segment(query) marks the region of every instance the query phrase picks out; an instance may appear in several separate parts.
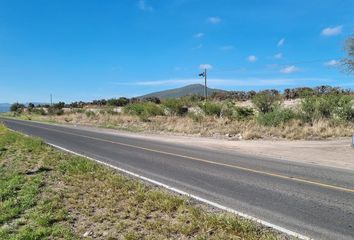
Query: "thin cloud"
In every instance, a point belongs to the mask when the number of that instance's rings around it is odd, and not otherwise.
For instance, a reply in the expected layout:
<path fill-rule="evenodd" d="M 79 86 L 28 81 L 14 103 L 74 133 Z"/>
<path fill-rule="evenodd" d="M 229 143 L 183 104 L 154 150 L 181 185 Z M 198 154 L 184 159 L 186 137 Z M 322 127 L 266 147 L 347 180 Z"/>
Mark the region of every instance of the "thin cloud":
<path fill-rule="evenodd" d="M 253 55 L 251 55 L 247 57 L 247 59 L 249 62 L 253 62 L 257 61 L 257 57 Z"/>
<path fill-rule="evenodd" d="M 200 49 L 204 46 L 202 44 L 199 44 L 191 49 L 195 50 Z"/>
<path fill-rule="evenodd" d="M 209 17 L 208 20 L 209 23 L 214 24 L 219 24 L 221 21 L 222 20 L 218 17 Z"/>
<path fill-rule="evenodd" d="M 323 64 L 328 67 L 333 67 L 339 64 L 339 61 L 333 59 L 333 60 L 328 61 Z"/>
<path fill-rule="evenodd" d="M 329 79 L 317 78 L 254 78 L 236 79 L 208 78 L 208 83 L 215 86 L 243 87 L 260 87 L 279 86 L 284 86 L 313 83 L 314 81 L 323 82 L 329 82 L 333 81 Z M 131 83 L 130 84 L 138 85 L 143 86 L 164 86 L 183 85 L 196 83 L 201 82 L 194 78 L 188 78 L 186 79 L 173 79 L 154 81 L 142 81 Z"/>
<path fill-rule="evenodd" d="M 211 69 L 214 67 L 210 64 L 202 64 L 198 67 L 201 69 Z"/>
<path fill-rule="evenodd" d="M 137 5 L 140 10 L 147 11 L 152 11 L 154 10 L 152 6 L 148 5 L 145 0 L 139 0 Z"/>
<path fill-rule="evenodd" d="M 167 80 L 151 81 L 141 81 L 133 83 L 133 84 L 137 85 L 146 86 L 159 86 L 166 85 L 183 84 L 190 84 L 197 81 L 198 80 L 194 79 L 190 78 L 192 79 L 171 79 Z"/>
<path fill-rule="evenodd" d="M 205 34 L 201 32 L 197 33 L 194 35 L 194 38 L 200 38 L 204 37 Z"/>
<path fill-rule="evenodd" d="M 278 47 L 282 47 L 285 43 L 285 38 L 283 38 L 279 40 L 277 44 Z"/>
<path fill-rule="evenodd" d="M 292 73 L 297 72 L 300 70 L 299 68 L 293 65 L 285 67 L 280 70 L 281 73 L 288 74 Z"/>
<path fill-rule="evenodd" d="M 222 46 L 221 45 L 220 50 L 225 51 L 229 51 L 234 50 L 234 46 L 232 45 L 224 45 L 226 46 Z"/>
<path fill-rule="evenodd" d="M 277 59 L 282 59 L 283 58 L 283 54 L 282 53 L 278 53 L 274 55 L 274 58 Z"/>
<path fill-rule="evenodd" d="M 328 27 L 322 30 L 321 35 L 326 36 L 334 36 L 338 35 L 342 33 L 342 27 L 340 24 L 339 26 L 333 27 Z"/>

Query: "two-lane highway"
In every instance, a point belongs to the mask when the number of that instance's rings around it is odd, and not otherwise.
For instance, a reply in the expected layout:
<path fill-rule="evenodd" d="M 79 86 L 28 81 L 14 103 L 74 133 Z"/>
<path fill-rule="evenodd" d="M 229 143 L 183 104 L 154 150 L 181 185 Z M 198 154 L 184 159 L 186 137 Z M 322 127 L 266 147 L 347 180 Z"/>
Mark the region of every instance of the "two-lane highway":
<path fill-rule="evenodd" d="M 207 200 L 249 215 L 312 238 L 319 239 L 354 239 L 354 171 L 345 170 L 291 162 L 240 154 L 235 151 L 216 151 L 201 147 L 195 147 L 133 137 L 129 137 L 122 135 L 103 133 L 86 129 L 7 119 L 1 118 L 2 122 L 11 129 L 42 138 L 49 143 L 98 160 L 145 177 Z"/>

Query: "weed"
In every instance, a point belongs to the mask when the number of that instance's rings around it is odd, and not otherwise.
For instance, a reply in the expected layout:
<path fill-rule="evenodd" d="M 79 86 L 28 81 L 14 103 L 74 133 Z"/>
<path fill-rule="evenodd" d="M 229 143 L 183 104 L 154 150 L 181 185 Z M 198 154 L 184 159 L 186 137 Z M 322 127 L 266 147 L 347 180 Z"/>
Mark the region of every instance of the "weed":
<path fill-rule="evenodd" d="M 284 109 L 278 108 L 270 112 L 264 113 L 260 113 L 257 117 L 257 121 L 260 125 L 267 126 L 271 126 L 276 127 L 282 124 L 286 123 L 291 120 L 296 118 L 296 114 L 290 109 Z"/>

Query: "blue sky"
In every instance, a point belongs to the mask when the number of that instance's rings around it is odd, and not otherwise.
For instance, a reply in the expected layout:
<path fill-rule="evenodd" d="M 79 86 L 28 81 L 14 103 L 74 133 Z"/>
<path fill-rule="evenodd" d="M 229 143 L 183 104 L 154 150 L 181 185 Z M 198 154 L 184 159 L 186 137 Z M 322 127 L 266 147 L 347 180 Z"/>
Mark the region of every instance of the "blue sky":
<path fill-rule="evenodd" d="M 354 25 L 354 0 L 270 0 L 266 1 L 258 0 L 239 1 L 234 0 L 74 0 L 0 0 L 0 102 L 29 101 L 48 102 L 51 92 L 55 101 L 62 101 L 88 100 L 123 96 L 132 97 L 153 91 L 182 86 L 193 83 L 203 83 L 197 76 L 201 67 L 209 67 L 209 86 L 233 90 L 241 90 L 273 88 L 281 89 L 300 86 L 315 86 L 323 84 L 354 88 L 353 76 L 346 75 L 338 69 L 337 61 L 346 54 L 343 49 L 345 39 L 353 33 Z"/>

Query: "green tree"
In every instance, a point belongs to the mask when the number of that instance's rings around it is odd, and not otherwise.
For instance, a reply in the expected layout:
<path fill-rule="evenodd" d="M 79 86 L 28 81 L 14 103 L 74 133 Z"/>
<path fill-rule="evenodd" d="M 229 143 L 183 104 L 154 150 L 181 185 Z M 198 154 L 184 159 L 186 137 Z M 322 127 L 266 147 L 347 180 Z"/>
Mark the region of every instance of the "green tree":
<path fill-rule="evenodd" d="M 35 107 L 36 106 L 32 103 L 28 103 L 28 104 L 27 108 L 29 112 L 32 112 Z"/>
<path fill-rule="evenodd" d="M 21 113 L 25 107 L 24 105 L 17 102 L 18 103 L 13 103 L 10 108 L 10 111 L 13 112 Z"/>

